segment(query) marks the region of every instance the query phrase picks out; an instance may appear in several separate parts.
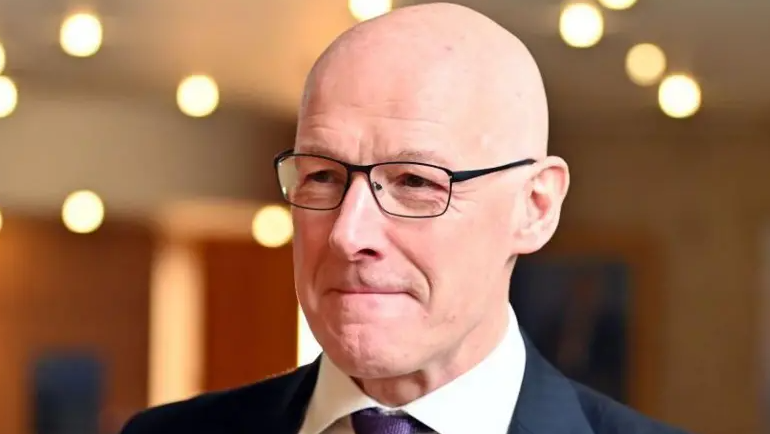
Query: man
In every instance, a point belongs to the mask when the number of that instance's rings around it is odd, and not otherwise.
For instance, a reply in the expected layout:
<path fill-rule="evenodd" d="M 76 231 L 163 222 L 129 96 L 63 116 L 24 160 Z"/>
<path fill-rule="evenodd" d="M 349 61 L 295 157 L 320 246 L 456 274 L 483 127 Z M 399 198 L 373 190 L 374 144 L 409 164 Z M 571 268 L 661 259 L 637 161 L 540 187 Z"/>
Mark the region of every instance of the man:
<path fill-rule="evenodd" d="M 129 422 L 123 434 L 354 434 L 594 434 L 677 433 L 563 377 L 547 364 L 520 332 L 508 301 L 510 276 L 518 255 L 536 252 L 553 236 L 570 180 L 565 161 L 547 154 L 548 118 L 546 98 L 538 67 L 522 43 L 490 20 L 466 8 L 448 3 L 406 7 L 356 26 L 339 37 L 318 60 L 308 78 L 299 116 L 295 148 L 276 157 L 275 165 L 284 197 L 293 205 L 295 278 L 298 298 L 314 334 L 325 352 L 318 361 L 295 371 L 241 389 L 216 393 L 146 411 Z"/>

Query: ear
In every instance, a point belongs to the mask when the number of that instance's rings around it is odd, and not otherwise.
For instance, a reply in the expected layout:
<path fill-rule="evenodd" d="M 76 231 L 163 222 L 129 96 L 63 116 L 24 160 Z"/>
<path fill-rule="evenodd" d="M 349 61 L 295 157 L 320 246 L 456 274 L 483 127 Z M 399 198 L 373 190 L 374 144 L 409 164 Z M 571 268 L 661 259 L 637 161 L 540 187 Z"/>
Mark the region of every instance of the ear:
<path fill-rule="evenodd" d="M 536 164 L 536 173 L 531 180 L 530 186 L 526 191 L 527 195 L 524 207 L 524 222 L 518 222 L 518 231 L 515 238 L 516 254 L 529 254 L 540 250 L 553 236 L 559 223 L 562 206 L 568 190 L 570 180 L 568 167 L 565 161 L 559 157 L 549 156 Z"/>

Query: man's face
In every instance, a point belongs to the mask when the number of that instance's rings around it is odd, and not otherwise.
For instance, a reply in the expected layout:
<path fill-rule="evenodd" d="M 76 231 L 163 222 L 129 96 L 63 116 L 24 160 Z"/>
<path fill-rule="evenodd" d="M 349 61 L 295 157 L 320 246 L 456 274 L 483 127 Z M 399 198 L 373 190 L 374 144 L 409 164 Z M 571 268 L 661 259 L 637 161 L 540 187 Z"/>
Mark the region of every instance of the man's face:
<path fill-rule="evenodd" d="M 456 350 L 464 339 L 482 322 L 492 306 L 500 306 L 502 301 L 490 294 L 490 287 L 499 280 L 509 255 L 499 253 L 506 244 L 514 193 L 511 186 L 507 198 L 500 198 L 501 179 L 493 175 L 455 185 L 447 213 L 436 218 L 414 219 L 390 216 L 380 209 L 364 175 L 356 174 L 340 208 L 333 211 L 294 209 L 295 240 L 294 245 L 295 277 L 299 300 L 315 336 L 328 355 L 349 374 L 362 378 L 389 377 L 411 373 Z M 472 169 L 505 163 L 482 157 L 471 158 L 471 146 L 458 142 L 463 136 L 444 123 L 421 116 L 383 116 L 383 106 L 357 107 L 325 106 L 308 108 L 300 122 L 295 151 L 321 154 L 354 164 L 369 164 L 396 160 L 401 152 L 432 154 L 424 162 L 442 165 L 454 170 Z"/>

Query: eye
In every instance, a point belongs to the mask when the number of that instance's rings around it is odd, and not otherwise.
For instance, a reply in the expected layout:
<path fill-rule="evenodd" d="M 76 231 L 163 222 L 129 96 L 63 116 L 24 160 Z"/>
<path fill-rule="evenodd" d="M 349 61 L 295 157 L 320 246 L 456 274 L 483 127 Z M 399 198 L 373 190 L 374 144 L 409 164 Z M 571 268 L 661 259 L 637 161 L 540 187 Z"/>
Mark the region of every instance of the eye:
<path fill-rule="evenodd" d="M 426 179 L 416 175 L 411 174 L 407 174 L 402 177 L 402 182 L 405 186 L 415 188 L 426 187 L 430 187 L 434 185 L 434 183 Z"/>
<path fill-rule="evenodd" d="M 333 172 L 326 170 L 322 170 L 324 171 L 319 171 L 311 173 L 307 175 L 307 179 L 315 182 L 324 183 L 333 181 Z"/>

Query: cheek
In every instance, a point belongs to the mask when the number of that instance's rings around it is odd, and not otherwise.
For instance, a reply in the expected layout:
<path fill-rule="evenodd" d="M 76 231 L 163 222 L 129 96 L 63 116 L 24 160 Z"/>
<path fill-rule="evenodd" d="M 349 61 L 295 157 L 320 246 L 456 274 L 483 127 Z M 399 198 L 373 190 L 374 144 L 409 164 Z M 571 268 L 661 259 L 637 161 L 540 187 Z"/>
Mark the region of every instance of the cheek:
<path fill-rule="evenodd" d="M 430 297 L 445 305 L 466 304 L 477 298 L 476 292 L 480 290 L 479 285 L 483 285 L 488 276 L 482 271 L 489 269 L 490 261 L 495 261 L 495 252 L 501 251 L 507 241 L 498 236 L 503 233 L 501 225 L 507 224 L 499 219 L 492 219 L 480 216 L 476 218 L 468 218 L 445 225 L 436 225 L 414 232 L 412 244 L 415 250 L 413 256 L 417 266 L 424 272 L 430 281 L 433 293 Z"/>
<path fill-rule="evenodd" d="M 323 221 L 316 221 L 319 219 L 311 219 L 301 215 L 295 215 L 294 220 L 293 258 L 294 260 L 295 280 L 299 288 L 303 289 L 310 283 L 315 272 L 327 251 L 328 247 L 329 230 L 325 230 L 326 227 Z"/>
<path fill-rule="evenodd" d="M 417 267 L 427 280 L 430 288 L 430 308 L 434 313 L 438 310 L 450 310 L 453 306 L 467 303 L 465 296 L 470 279 L 474 279 L 476 275 L 477 265 L 472 261 L 477 254 L 476 249 L 469 245 L 466 238 L 475 231 L 461 224 L 439 224 L 432 222 L 433 224 L 411 230 L 403 239 L 401 245 L 407 247 L 404 250 L 409 260 Z"/>

